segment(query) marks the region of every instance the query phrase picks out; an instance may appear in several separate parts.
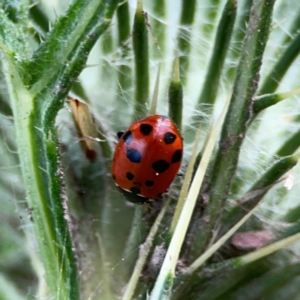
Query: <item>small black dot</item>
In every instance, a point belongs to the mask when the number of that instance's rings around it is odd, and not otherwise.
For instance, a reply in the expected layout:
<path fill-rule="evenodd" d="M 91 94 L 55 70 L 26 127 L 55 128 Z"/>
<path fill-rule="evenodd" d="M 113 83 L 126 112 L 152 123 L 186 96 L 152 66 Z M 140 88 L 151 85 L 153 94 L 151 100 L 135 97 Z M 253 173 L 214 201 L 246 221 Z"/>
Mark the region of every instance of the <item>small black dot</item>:
<path fill-rule="evenodd" d="M 132 173 L 128 172 L 126 174 L 126 178 L 129 180 L 133 180 L 134 179 L 134 175 Z"/>
<path fill-rule="evenodd" d="M 127 148 L 127 153 L 126 155 L 129 160 L 134 163 L 139 163 L 141 161 L 142 155 L 139 151 L 133 148 L 129 148 L 128 150 Z"/>
<path fill-rule="evenodd" d="M 146 136 L 150 134 L 153 128 L 151 125 L 143 123 L 143 124 L 140 125 L 140 132 L 144 135 Z"/>
<path fill-rule="evenodd" d="M 166 132 L 164 135 L 164 142 L 167 144 L 172 144 L 176 139 L 176 135 L 170 132 Z"/>
<path fill-rule="evenodd" d="M 115 175 L 112 175 L 114 181 L 116 179 Z"/>
<path fill-rule="evenodd" d="M 124 131 L 121 131 L 117 132 L 117 137 L 120 139 L 124 133 Z"/>
<path fill-rule="evenodd" d="M 131 187 L 133 188 L 130 188 L 130 191 L 134 194 L 140 194 L 141 193 L 140 188 L 135 187 Z"/>
<path fill-rule="evenodd" d="M 172 156 L 171 163 L 176 163 L 181 161 L 182 154 L 182 150 L 179 150 L 179 149 L 175 151 Z"/>
<path fill-rule="evenodd" d="M 146 186 L 150 187 L 154 185 L 154 181 L 151 180 L 147 180 L 145 183 Z"/>
<path fill-rule="evenodd" d="M 169 168 L 170 164 L 167 161 L 163 160 L 159 160 L 155 162 L 152 164 L 152 168 L 156 171 L 154 172 L 161 173 L 165 171 Z"/>
<path fill-rule="evenodd" d="M 129 145 L 130 141 L 132 140 L 133 136 L 131 131 L 128 131 L 124 133 L 122 138 L 127 145 Z"/>

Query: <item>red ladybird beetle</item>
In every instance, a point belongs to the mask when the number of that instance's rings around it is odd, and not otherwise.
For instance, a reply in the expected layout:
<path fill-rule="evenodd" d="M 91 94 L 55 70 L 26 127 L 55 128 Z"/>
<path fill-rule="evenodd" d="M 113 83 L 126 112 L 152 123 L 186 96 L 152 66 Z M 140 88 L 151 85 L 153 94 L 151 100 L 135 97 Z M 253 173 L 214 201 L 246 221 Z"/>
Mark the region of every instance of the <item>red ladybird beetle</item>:
<path fill-rule="evenodd" d="M 113 161 L 112 172 L 113 178 L 115 182 L 129 201 L 141 204 L 148 202 L 148 199 L 154 199 L 158 197 L 167 190 L 179 170 L 182 159 L 183 149 L 183 140 L 175 124 L 167 117 L 159 115 L 153 115 L 140 120 L 134 123 L 124 132 L 118 133 L 119 141 L 116 148 Z"/>

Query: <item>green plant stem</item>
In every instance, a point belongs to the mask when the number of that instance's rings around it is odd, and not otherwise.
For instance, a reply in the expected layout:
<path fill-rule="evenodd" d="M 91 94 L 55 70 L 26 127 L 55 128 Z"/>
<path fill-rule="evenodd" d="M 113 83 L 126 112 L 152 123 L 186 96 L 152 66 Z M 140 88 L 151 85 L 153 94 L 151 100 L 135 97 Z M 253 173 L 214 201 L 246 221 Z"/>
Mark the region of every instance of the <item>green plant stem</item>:
<path fill-rule="evenodd" d="M 127 42 L 129 38 L 130 34 L 130 21 L 129 6 L 128 1 L 125 1 L 119 4 L 117 11 L 118 29 L 118 42 L 120 47 L 124 46 Z"/>
<path fill-rule="evenodd" d="M 148 113 L 148 115 L 155 115 L 157 110 L 158 96 L 159 92 L 160 74 L 161 65 L 159 63 L 156 79 L 153 94 L 152 100 L 150 106 Z"/>
<path fill-rule="evenodd" d="M 105 244 L 102 239 L 99 232 L 97 232 L 96 235 L 98 242 L 99 249 L 100 255 L 100 263 L 102 271 L 101 274 L 102 275 L 100 279 L 101 280 L 101 284 L 103 287 L 103 293 L 102 297 L 104 297 L 104 299 L 109 300 L 114 299 L 113 295 L 112 295 L 110 287 L 109 274 L 108 269 L 106 263 L 107 260 L 106 259 L 105 247 L 104 246 Z"/>
<path fill-rule="evenodd" d="M 256 115 L 265 109 L 282 101 L 300 93 L 300 89 L 299 88 L 290 92 L 282 93 L 278 93 L 268 94 L 260 96 L 254 98 L 253 109 L 253 113 Z"/>
<path fill-rule="evenodd" d="M 12 116 L 12 110 L 10 106 L 7 101 L 7 99 L 5 99 L 3 95 L 0 94 L 0 113 L 2 114 L 2 118 L 4 116 Z"/>
<path fill-rule="evenodd" d="M 42 148 L 35 146 L 40 144 L 36 139 L 35 130 L 32 126 L 32 119 L 29 118 L 32 107 L 32 97 L 24 87 L 17 71 L 13 72 L 13 81 L 11 82 L 6 78 L 10 94 L 13 100 L 13 107 L 18 144 L 21 164 L 24 182 L 26 188 L 29 206 L 32 210 L 31 214 L 34 221 L 35 231 L 38 238 L 39 248 L 40 254 L 43 261 L 46 272 L 46 278 L 50 292 L 54 296 L 58 299 L 62 298 L 67 299 L 71 298 L 78 299 L 78 289 L 76 275 L 76 269 L 71 247 L 66 223 L 63 216 L 63 210 L 61 205 L 60 192 L 57 185 L 59 179 L 57 174 L 48 182 L 47 174 L 45 169 L 40 170 L 39 152 Z M 56 161 L 52 160 L 48 170 L 51 175 L 54 170 L 57 173 L 58 169 L 55 165 Z M 14 67 L 13 62 L 6 58 L 9 68 L 9 74 L 12 74 Z M 54 197 L 58 197 L 56 204 L 53 207 L 53 198 L 49 198 L 49 190 L 55 193 Z M 52 140 L 47 139 L 46 146 L 48 151 L 51 152 L 51 144 Z M 69 294 L 70 288 L 69 283 L 72 287 L 71 295 Z M 47 184 L 46 187 L 43 182 L 46 178 Z M 23 105 L 18 105 L 21 98 Z M 27 114 L 27 118 L 22 117 L 24 113 Z"/>
<path fill-rule="evenodd" d="M 300 143 L 300 132 L 299 130 L 291 136 L 276 152 L 276 155 L 280 157 L 284 157 L 290 155 L 292 155 L 295 151 L 299 149 Z"/>
<path fill-rule="evenodd" d="M 211 116 L 213 109 L 213 104 L 215 103 L 218 92 L 218 88 L 220 85 L 220 80 L 226 56 L 229 46 L 235 21 L 236 15 L 236 4 L 234 0 L 228 0 L 224 8 L 221 19 L 219 23 L 211 57 L 210 60 L 204 84 L 195 109 L 196 113 L 193 117 L 192 124 L 188 124 L 193 128 L 198 127 L 201 122 L 203 127 L 203 131 L 207 131 L 208 125 L 206 119 L 206 115 Z M 188 140 L 194 137 L 193 131 L 189 131 L 189 135 L 187 138 Z M 199 111 L 205 112 L 199 116 Z M 205 118 L 202 117 L 205 115 Z"/>
<path fill-rule="evenodd" d="M 127 263 L 126 264 L 127 268 L 128 268 L 126 272 L 128 274 L 124 275 L 127 277 L 136 260 L 137 254 L 137 250 L 140 244 L 141 228 L 140 226 L 142 221 L 142 217 L 144 206 L 142 205 L 137 205 L 135 208 L 134 217 L 132 223 L 130 234 L 127 240 L 127 242 L 122 256 L 126 259 Z"/>
<path fill-rule="evenodd" d="M 70 238 L 65 218 L 65 213 L 62 201 L 65 197 L 64 187 L 62 184 L 61 171 L 58 163 L 56 131 L 54 125 L 56 114 L 63 104 L 61 100 L 67 93 L 73 82 L 85 65 L 88 54 L 91 50 L 97 38 L 107 28 L 117 4 L 117 0 L 107 3 L 96 1 L 88 1 L 82 10 L 84 22 L 80 24 L 74 20 L 78 7 L 82 8 L 82 1 L 78 0 L 70 8 L 63 18 L 65 27 L 58 23 L 47 37 L 46 41 L 39 49 L 30 63 L 23 64 L 21 68 L 13 58 L 13 54 L 6 48 L 19 49 L 7 39 L 1 39 L 1 49 L 5 54 L 6 80 L 12 101 L 23 177 L 29 206 L 32 210 L 32 215 L 40 253 L 45 269 L 45 274 L 49 292 L 55 299 L 79 299 L 76 267 Z M 37 80 L 31 90 L 27 90 L 28 77 L 24 74 L 30 74 Z M 57 44 L 57 40 L 64 39 L 64 43 Z M 57 59 L 52 58 L 58 53 Z M 67 59 L 69 64 L 64 64 Z M 66 45 L 72 46 L 66 49 Z M 73 39 L 69 44 L 69 39 Z"/>
<path fill-rule="evenodd" d="M 117 10 L 118 34 L 118 44 L 121 49 L 121 60 L 129 60 L 129 45 L 128 45 L 130 34 L 130 21 L 129 6 L 128 1 L 125 1 L 121 4 L 120 4 Z M 131 74 L 131 67 L 124 62 L 122 62 L 119 68 L 118 78 L 118 82 L 119 82 L 118 86 L 121 91 L 127 91 L 131 87 L 132 83 Z"/>
<path fill-rule="evenodd" d="M 259 249 L 251 252 L 251 253 L 244 255 L 240 257 L 230 259 L 224 262 L 215 265 L 210 268 L 215 270 L 219 268 L 219 270 L 224 268 L 224 267 L 228 268 L 229 267 L 237 268 L 253 262 L 257 260 L 272 254 L 277 251 L 289 246 L 296 242 L 300 240 L 300 233 L 298 233 L 273 243 L 269 245 Z"/>
<path fill-rule="evenodd" d="M 281 233 L 280 238 L 282 238 L 283 239 L 298 233 L 300 232 L 300 222 L 298 218 L 297 219 L 297 220 L 292 226 L 288 227 L 285 231 Z"/>
<path fill-rule="evenodd" d="M 182 126 L 182 119 L 183 97 L 183 89 L 182 84 L 180 78 L 179 63 L 179 59 L 177 56 L 174 60 L 173 69 L 171 80 L 168 92 L 169 112 L 169 116 L 177 126 L 179 130 L 180 132 L 181 130 Z"/>
<path fill-rule="evenodd" d="M 0 299 L 6 299 L 21 300 L 25 300 L 26 298 L 20 294 L 16 287 L 13 284 L 10 280 L 6 279 L 4 275 L 2 274 L 0 274 Z"/>
<path fill-rule="evenodd" d="M 4 51 L 13 57 L 17 58 L 19 62 L 20 61 L 27 59 L 28 51 L 28 46 L 27 42 L 29 37 L 23 31 L 23 26 L 18 26 L 11 22 L 6 15 L 3 10 L 0 10 L 0 51 Z M 19 66 L 20 70 L 22 67 L 20 64 Z"/>
<path fill-rule="evenodd" d="M 299 155 L 291 155 L 293 156 L 289 156 L 281 158 L 272 165 L 272 167 L 264 173 L 258 181 L 251 187 L 250 191 L 253 191 L 257 189 L 264 188 L 268 186 L 276 183 L 282 176 L 296 165 L 299 159 Z"/>
<path fill-rule="evenodd" d="M 114 49 L 113 38 L 112 33 L 112 29 L 113 28 L 109 27 L 107 29 L 101 37 L 100 39 L 101 43 L 101 51 L 103 55 L 103 58 L 105 55 L 105 59 L 102 59 L 101 62 L 102 67 L 101 68 L 101 80 L 106 82 L 110 84 L 115 83 L 114 81 L 112 82 L 111 78 L 114 77 L 114 67 L 111 66 L 110 60 L 110 56 L 112 53 Z"/>
<path fill-rule="evenodd" d="M 34 5 L 32 5 L 29 11 L 29 15 L 32 20 L 37 24 L 44 33 L 47 33 L 49 30 L 49 23 L 50 21 L 47 16 L 41 8 L 39 4 L 37 3 Z"/>
<path fill-rule="evenodd" d="M 154 57 L 160 59 L 164 57 L 166 49 L 166 29 L 165 25 L 161 22 L 161 19 L 165 19 L 166 15 L 166 7 L 165 0 L 154 0 L 153 2 L 152 0 L 153 6 L 153 12 L 155 16 L 152 21 L 152 25 L 154 36 L 157 41 L 157 45 L 155 42 L 154 47 L 159 47 L 159 49 L 154 48 L 153 53 L 154 53 Z"/>
<path fill-rule="evenodd" d="M 132 274 L 122 299 L 124 300 L 128 300 L 132 299 L 133 294 L 142 271 L 145 265 L 147 257 L 148 257 L 152 246 L 154 238 L 158 230 L 162 220 L 165 214 L 170 202 L 170 198 L 169 198 L 164 205 L 156 219 L 146 239 L 145 243 L 140 246 L 140 250 L 138 259 L 137 260 Z"/>
<path fill-rule="evenodd" d="M 210 186 L 213 187 L 209 193 L 209 227 L 205 232 L 206 237 L 203 240 L 207 243 L 212 234 L 213 229 L 218 223 L 217 221 L 220 217 L 226 201 L 237 165 L 241 145 L 245 135 L 248 120 L 249 122 L 252 99 L 256 91 L 261 63 L 264 50 L 268 37 L 274 2 L 276 1 L 261 1 L 255 0 L 252 7 L 248 30 L 243 47 L 242 56 L 238 68 L 232 96 L 230 104 L 221 135 L 219 147 L 211 174 Z"/>
<path fill-rule="evenodd" d="M 134 116 L 133 120 L 139 119 L 145 116 L 147 112 L 147 103 L 149 99 L 149 65 L 148 42 L 148 34 L 146 25 L 145 14 L 143 13 L 142 0 L 137 0 L 137 6 L 134 20 L 133 29 L 133 46 L 135 66 L 135 103 Z"/>
<path fill-rule="evenodd" d="M 188 71 L 189 65 L 189 55 L 191 47 L 191 33 L 190 28 L 194 22 L 194 18 L 196 9 L 196 0 L 182 0 L 182 4 L 181 15 L 180 23 L 181 27 L 178 32 L 178 50 L 180 57 L 180 75 L 182 83 L 185 84 L 186 82 L 186 75 Z"/>
<path fill-rule="evenodd" d="M 212 55 L 209 64 L 208 69 L 202 91 L 199 97 L 198 102 L 196 110 L 202 109 L 201 110 L 205 109 L 205 113 L 209 115 L 211 114 L 218 92 L 218 88 L 220 85 L 220 80 L 226 56 L 229 46 L 231 38 L 236 17 L 236 5 L 235 0 L 228 0 L 224 8 L 221 19 L 219 23 L 214 43 Z M 200 118 L 193 117 L 197 120 Z M 197 126 L 198 123 L 194 124 Z"/>
<path fill-rule="evenodd" d="M 22 27 L 22 31 L 25 32 L 28 19 L 29 6 L 30 4 L 28 0 L 15 1 L 3 0 L 2 2 L 1 0 L 2 9 L 5 9 L 5 13 L 10 20 L 15 24 Z"/>
<path fill-rule="evenodd" d="M 83 100 L 87 103 L 90 103 L 89 98 L 85 91 L 79 78 L 74 82 L 72 86 L 71 91 L 73 93 L 77 96 L 82 100 Z"/>
<path fill-rule="evenodd" d="M 288 34 L 286 34 L 285 39 L 283 41 L 282 45 L 286 45 L 293 40 L 296 34 L 298 33 L 300 25 L 300 10 L 299 8 L 296 14 L 295 12 L 295 18 L 292 23 L 290 28 L 289 29 Z"/>
<path fill-rule="evenodd" d="M 210 41 L 214 32 L 215 28 L 216 21 L 219 13 L 222 2 L 221 0 L 209 0 L 206 2 L 206 6 L 204 10 L 204 17 L 205 15 L 207 21 L 204 23 L 200 31 L 203 33 L 203 38 Z"/>
<path fill-rule="evenodd" d="M 159 274 L 151 294 L 150 300 L 163 299 L 168 299 L 171 295 L 172 288 L 176 264 L 178 260 L 179 255 L 191 218 L 203 180 L 209 161 L 222 125 L 223 125 L 224 118 L 228 107 L 228 100 L 207 141 L 201 162 L 197 169 L 189 190 L 187 197 L 185 201 L 173 235 Z M 196 143 L 194 147 L 198 146 Z M 187 177 L 186 181 L 188 181 Z M 199 130 L 200 132 L 200 125 Z"/>
<path fill-rule="evenodd" d="M 282 79 L 293 62 L 299 54 L 300 50 L 300 33 L 298 33 L 291 41 L 288 46 L 282 54 L 282 56 L 278 59 L 276 64 L 270 72 L 265 78 L 266 78 L 258 92 L 259 95 L 269 94 L 270 93 L 274 93 L 277 89 Z"/>
<path fill-rule="evenodd" d="M 274 185 L 276 184 L 279 179 L 296 165 L 298 161 L 299 157 L 297 156 L 290 156 L 282 158 L 278 161 L 265 173 L 261 177 L 249 190 L 249 194 L 262 189 L 266 189 L 265 193 Z M 233 208 L 223 216 L 222 224 L 223 224 L 222 228 L 222 232 L 225 232 L 234 224 L 249 210 L 256 206 L 261 199 L 265 194 L 258 194 L 250 198 L 238 205 Z"/>
<path fill-rule="evenodd" d="M 31 88 L 34 93 L 38 93 L 46 86 L 50 86 L 57 72 L 66 61 L 72 60 L 73 55 L 77 52 L 82 53 L 81 62 L 86 62 L 87 54 L 83 49 L 91 48 L 94 44 L 96 40 L 106 29 L 111 21 L 111 17 L 116 7 L 116 0 L 108 4 L 103 1 L 96 1 L 76 0 L 69 8 L 68 13 L 57 21 L 45 40 L 34 54 L 31 60 L 27 65 L 27 70 L 32 70 L 27 78 L 25 77 L 26 82 Z M 60 44 L 59 48 L 57 45 L 57 40 L 62 40 L 65 42 Z M 84 35 L 85 41 L 84 45 L 81 44 L 81 39 Z M 76 74 L 75 78 L 80 75 Z M 94 25 L 98 23 L 98 27 Z"/>
<path fill-rule="evenodd" d="M 187 170 L 186 171 L 183 184 L 182 187 L 173 217 L 170 227 L 167 239 L 168 244 L 171 239 L 178 222 L 181 212 L 182 214 L 182 209 L 186 200 L 186 199 L 190 185 L 193 174 L 195 163 L 197 156 L 198 145 L 200 141 L 200 136 L 202 132 L 202 128 L 200 125 L 199 127 L 195 138 L 194 145 L 191 155 Z"/>
<path fill-rule="evenodd" d="M 243 294 L 248 290 L 251 290 L 251 297 L 247 298 L 250 300 L 260 299 L 264 299 L 268 297 L 270 299 L 276 299 L 279 293 L 278 292 L 283 289 L 286 291 L 285 294 L 286 299 L 290 299 L 297 300 L 298 297 L 297 292 L 291 289 L 295 282 L 294 280 L 298 277 L 300 273 L 299 270 L 300 264 L 296 262 L 290 262 L 280 266 L 276 267 L 271 271 L 267 272 L 258 278 L 253 280 L 249 286 L 245 287 L 240 287 L 233 295 L 238 293 Z M 265 257 L 255 262 L 258 266 L 260 262 L 264 261 Z M 269 261 L 273 259 L 270 257 Z"/>
<path fill-rule="evenodd" d="M 252 216 L 255 211 L 257 207 L 256 205 L 251 211 L 250 211 L 238 222 L 228 231 L 215 243 L 199 257 L 189 266 L 186 269 L 183 274 L 191 274 L 193 273 L 200 267 L 222 246 L 248 219 Z"/>
<path fill-rule="evenodd" d="M 242 48 L 242 44 L 247 30 L 247 26 L 249 22 L 250 12 L 253 0 L 246 0 L 239 2 L 238 0 L 237 5 L 239 6 L 240 14 L 237 15 L 235 24 L 232 36 L 231 46 L 228 50 L 228 54 L 227 59 L 230 63 L 229 68 L 226 74 L 226 78 L 230 83 L 233 82 L 236 74 L 236 67 L 239 61 Z"/>

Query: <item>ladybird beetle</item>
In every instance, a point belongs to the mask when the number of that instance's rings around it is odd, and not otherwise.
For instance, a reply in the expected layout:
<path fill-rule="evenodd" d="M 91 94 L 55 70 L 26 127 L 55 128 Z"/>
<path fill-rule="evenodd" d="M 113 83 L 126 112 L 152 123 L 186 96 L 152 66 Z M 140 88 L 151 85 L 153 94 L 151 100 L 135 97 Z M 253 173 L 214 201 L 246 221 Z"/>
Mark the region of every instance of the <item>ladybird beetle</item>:
<path fill-rule="evenodd" d="M 167 117 L 159 115 L 153 115 L 140 120 L 134 123 L 124 132 L 118 133 L 119 141 L 116 148 L 113 160 L 112 173 L 114 181 L 129 201 L 141 204 L 148 202 L 148 199 L 153 199 L 157 198 L 167 190 L 179 170 L 182 159 L 183 149 L 183 140 L 175 124 Z"/>

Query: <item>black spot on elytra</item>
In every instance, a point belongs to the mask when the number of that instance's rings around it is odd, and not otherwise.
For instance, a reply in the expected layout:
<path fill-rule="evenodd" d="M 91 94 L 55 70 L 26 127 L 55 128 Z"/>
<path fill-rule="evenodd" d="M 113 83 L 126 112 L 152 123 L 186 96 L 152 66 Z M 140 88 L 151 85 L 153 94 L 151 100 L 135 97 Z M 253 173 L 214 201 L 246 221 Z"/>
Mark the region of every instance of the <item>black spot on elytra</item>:
<path fill-rule="evenodd" d="M 124 133 L 124 131 L 121 131 L 117 132 L 117 137 L 120 139 Z"/>
<path fill-rule="evenodd" d="M 147 180 L 145 183 L 146 186 L 150 187 L 154 185 L 154 181 L 151 180 Z"/>
<path fill-rule="evenodd" d="M 176 163 L 181 161 L 182 154 L 182 150 L 179 150 L 179 149 L 175 151 L 172 156 L 171 163 Z"/>
<path fill-rule="evenodd" d="M 140 125 L 140 132 L 144 135 L 146 136 L 150 134 L 153 128 L 151 125 L 143 123 L 143 124 Z"/>
<path fill-rule="evenodd" d="M 115 175 L 112 175 L 114 181 L 116 179 Z"/>
<path fill-rule="evenodd" d="M 167 144 L 171 144 L 175 141 L 176 137 L 176 135 L 170 132 L 166 132 L 164 135 L 164 142 Z"/>
<path fill-rule="evenodd" d="M 130 191 L 134 194 L 140 194 L 141 192 L 140 188 L 135 187 L 131 187 L 133 188 L 130 188 Z"/>
<path fill-rule="evenodd" d="M 170 164 L 167 161 L 163 160 L 159 160 L 155 162 L 152 164 L 152 168 L 156 171 L 154 172 L 161 173 L 165 171 L 169 168 Z"/>
<path fill-rule="evenodd" d="M 134 179 L 134 175 L 132 173 L 128 172 L 126 174 L 126 178 L 129 180 L 133 180 Z"/>
<path fill-rule="evenodd" d="M 127 152 L 126 155 L 129 160 L 134 163 L 140 163 L 142 156 L 141 152 L 140 152 L 137 150 L 133 148 L 129 148 L 128 150 L 127 148 Z"/>
<path fill-rule="evenodd" d="M 128 131 L 124 133 L 122 138 L 127 145 L 129 145 L 131 140 L 132 140 L 133 136 L 131 131 L 128 130 Z"/>

